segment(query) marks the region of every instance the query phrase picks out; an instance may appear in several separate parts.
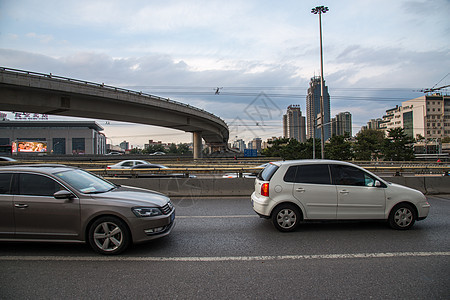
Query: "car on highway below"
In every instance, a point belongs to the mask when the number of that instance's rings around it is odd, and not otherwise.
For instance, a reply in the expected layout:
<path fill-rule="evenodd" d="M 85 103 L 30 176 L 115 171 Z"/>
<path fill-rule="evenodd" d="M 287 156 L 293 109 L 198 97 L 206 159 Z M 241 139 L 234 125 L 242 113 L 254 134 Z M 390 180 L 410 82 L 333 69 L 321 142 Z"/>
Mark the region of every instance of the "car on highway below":
<path fill-rule="evenodd" d="M 0 161 L 7 162 L 16 162 L 17 160 L 13 158 L 5 156 L 0 156 Z"/>
<path fill-rule="evenodd" d="M 161 151 L 159 151 L 155 152 L 148 155 L 155 156 L 166 155 L 166 153 Z"/>
<path fill-rule="evenodd" d="M 37 164 L 35 165 L 18 165 L 0 167 L 0 240 L 17 241 L 50 241 L 85 242 L 91 246 L 94 251 L 103 254 L 117 254 L 122 252 L 132 243 L 139 243 L 166 236 L 171 232 L 175 223 L 175 208 L 168 197 L 160 193 L 140 188 L 116 185 L 98 176 L 78 168 L 61 165 Z"/>
<path fill-rule="evenodd" d="M 269 164 L 267 163 L 265 163 L 255 167 L 256 171 L 252 172 L 245 172 L 241 173 L 237 172 L 231 173 L 227 173 L 222 176 L 222 178 L 256 178 L 259 172 L 263 169 Z"/>
<path fill-rule="evenodd" d="M 298 160 L 296 161 L 288 161 L 272 162 L 263 170 L 259 173 L 255 182 L 255 189 L 251 196 L 251 201 L 254 211 L 262 217 L 270 219 L 278 230 L 286 232 L 295 230 L 301 221 L 328 220 L 386 220 L 392 228 L 403 230 L 411 228 L 416 221 L 425 219 L 429 212 L 430 206 L 424 194 L 417 190 L 388 182 L 368 171 L 351 163 L 329 160 Z"/>
<path fill-rule="evenodd" d="M 144 164 L 150 164 L 149 162 L 142 160 L 124 160 L 115 164 L 106 166 L 106 169 L 130 169 L 133 167 Z"/>

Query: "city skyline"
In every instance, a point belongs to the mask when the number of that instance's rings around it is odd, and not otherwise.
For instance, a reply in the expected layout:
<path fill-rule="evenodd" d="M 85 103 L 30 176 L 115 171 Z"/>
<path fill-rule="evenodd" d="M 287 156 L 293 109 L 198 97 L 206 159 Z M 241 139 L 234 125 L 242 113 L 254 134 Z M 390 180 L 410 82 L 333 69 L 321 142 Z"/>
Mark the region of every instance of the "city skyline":
<path fill-rule="evenodd" d="M 236 137 L 251 140 L 256 136 L 265 138 L 283 135 L 280 119 L 287 105 L 296 104 L 306 109 L 306 95 L 310 78 L 319 74 L 319 29 L 317 17 L 311 14 L 311 8 L 321 4 L 331 9 L 322 17 L 324 50 L 324 74 L 331 98 L 331 115 L 346 111 L 353 115 L 353 135 L 370 120 L 381 117 L 387 109 L 423 95 L 422 89 L 446 85 L 450 82 L 448 72 L 450 43 L 447 38 L 450 26 L 446 12 L 450 10 L 450 3 L 444 0 L 428 1 L 342 1 L 338 4 L 332 1 L 283 1 L 283 3 L 251 1 L 230 1 L 225 4 L 218 1 L 168 1 L 163 3 L 134 1 L 120 2 L 92 1 L 5 1 L 0 3 L 0 66 L 52 74 L 136 90 L 179 101 L 208 111 L 224 119 L 230 127 L 230 141 Z M 171 142 L 192 142 L 192 136 L 179 131 L 149 126 L 122 123 L 109 120 L 99 120 L 99 124 L 105 128 L 105 134 L 116 144 L 127 138 L 133 145 L 143 145 L 149 139 Z M 59 116 L 49 116 L 54 121 Z"/>

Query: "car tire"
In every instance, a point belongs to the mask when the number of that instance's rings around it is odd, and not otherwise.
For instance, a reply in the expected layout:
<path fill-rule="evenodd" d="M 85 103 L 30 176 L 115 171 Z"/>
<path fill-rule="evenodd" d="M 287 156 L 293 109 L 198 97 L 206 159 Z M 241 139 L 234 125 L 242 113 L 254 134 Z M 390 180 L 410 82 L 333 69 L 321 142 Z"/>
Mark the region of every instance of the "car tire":
<path fill-rule="evenodd" d="M 123 221 L 116 217 L 107 216 L 109 217 L 102 217 L 93 222 L 89 229 L 88 238 L 89 244 L 93 250 L 101 254 L 107 255 L 111 255 L 118 254 L 122 252 L 129 246 L 131 238 L 127 225 Z"/>
<path fill-rule="evenodd" d="M 300 211 L 295 205 L 289 204 L 280 204 L 273 212 L 272 217 L 272 221 L 276 229 L 282 232 L 289 232 L 294 231 L 297 227 L 302 218 Z"/>
<path fill-rule="evenodd" d="M 416 215 L 414 210 L 411 205 L 404 203 L 405 204 L 400 204 L 396 206 L 391 210 L 388 221 L 391 228 L 399 230 L 406 230 L 411 228 L 414 224 L 416 219 Z"/>

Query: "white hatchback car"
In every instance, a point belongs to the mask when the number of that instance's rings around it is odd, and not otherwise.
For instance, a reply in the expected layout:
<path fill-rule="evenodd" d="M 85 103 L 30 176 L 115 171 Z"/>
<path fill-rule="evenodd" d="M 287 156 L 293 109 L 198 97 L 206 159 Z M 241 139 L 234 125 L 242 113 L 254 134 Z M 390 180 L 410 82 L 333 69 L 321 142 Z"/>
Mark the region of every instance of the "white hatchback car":
<path fill-rule="evenodd" d="M 360 167 L 350 163 L 328 160 L 298 160 L 296 161 L 284 161 L 270 163 L 264 170 L 260 172 L 255 181 L 255 190 L 252 195 L 251 199 L 254 211 L 262 217 L 272 219 L 274 226 L 281 231 L 294 231 L 301 221 L 316 220 L 387 220 L 390 226 L 395 229 L 408 229 L 412 227 L 416 220 L 422 220 L 426 218 L 429 212 L 430 206 L 424 194 L 417 190 L 388 182 Z"/>

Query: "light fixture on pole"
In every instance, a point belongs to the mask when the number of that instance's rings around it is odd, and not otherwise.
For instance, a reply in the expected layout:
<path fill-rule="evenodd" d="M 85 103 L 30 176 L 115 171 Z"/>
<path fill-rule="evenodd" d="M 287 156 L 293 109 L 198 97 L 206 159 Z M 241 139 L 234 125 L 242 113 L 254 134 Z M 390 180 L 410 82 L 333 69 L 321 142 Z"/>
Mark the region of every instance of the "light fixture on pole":
<path fill-rule="evenodd" d="M 319 20 L 320 38 L 320 44 L 321 76 L 321 87 L 320 106 L 320 110 L 321 132 L 321 156 L 323 160 L 325 158 L 324 143 L 325 143 L 324 136 L 324 101 L 323 97 L 324 91 L 323 93 L 324 88 L 323 73 L 323 58 L 322 37 L 322 36 L 321 13 L 325 13 L 329 10 L 328 7 L 321 6 L 317 6 L 311 10 L 311 13 L 320 15 L 319 16 Z"/>

